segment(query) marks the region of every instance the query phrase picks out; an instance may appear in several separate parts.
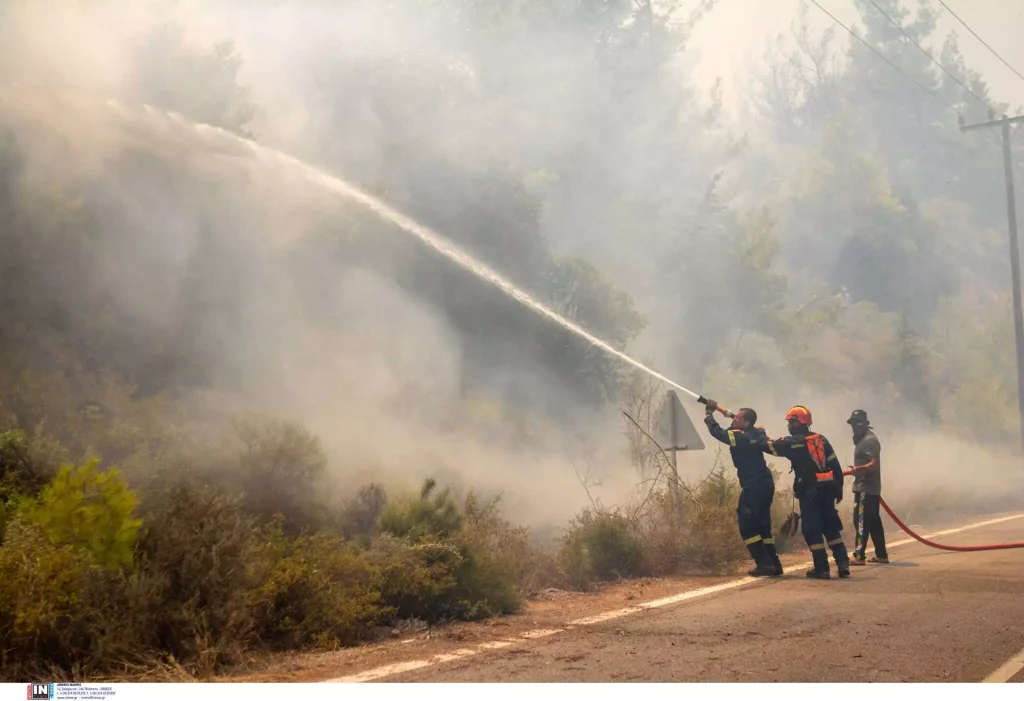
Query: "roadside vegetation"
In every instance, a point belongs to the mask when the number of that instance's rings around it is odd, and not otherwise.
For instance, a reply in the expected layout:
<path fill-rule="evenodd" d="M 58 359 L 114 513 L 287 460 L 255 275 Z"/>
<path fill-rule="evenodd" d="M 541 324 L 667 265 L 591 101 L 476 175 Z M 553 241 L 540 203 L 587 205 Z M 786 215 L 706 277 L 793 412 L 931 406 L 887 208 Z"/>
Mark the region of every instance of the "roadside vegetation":
<path fill-rule="evenodd" d="M 0 434 L 0 640 L 0 674 L 8 679 L 44 676 L 62 679 L 139 676 L 164 667 L 202 678 L 245 663 L 259 652 L 339 648 L 378 638 L 404 626 L 480 619 L 519 612 L 529 598 L 547 587 L 591 591 L 607 580 L 688 572 L 724 572 L 746 556 L 735 534 L 736 483 L 721 464 L 698 486 L 679 485 L 687 500 L 676 503 L 671 482 L 660 477 L 630 508 L 606 508 L 596 503 L 582 511 L 553 542 L 541 542 L 503 516 L 500 503 L 427 479 L 416 492 L 390 493 L 374 482 L 336 494 L 320 440 L 299 425 L 275 418 L 248 416 L 201 440 L 166 442 L 164 452 L 153 452 L 165 432 L 150 437 L 119 466 L 67 449 L 41 426 L 23 427 L 8 410 Z M 118 432 L 100 421 L 93 424 L 87 443 Z"/>

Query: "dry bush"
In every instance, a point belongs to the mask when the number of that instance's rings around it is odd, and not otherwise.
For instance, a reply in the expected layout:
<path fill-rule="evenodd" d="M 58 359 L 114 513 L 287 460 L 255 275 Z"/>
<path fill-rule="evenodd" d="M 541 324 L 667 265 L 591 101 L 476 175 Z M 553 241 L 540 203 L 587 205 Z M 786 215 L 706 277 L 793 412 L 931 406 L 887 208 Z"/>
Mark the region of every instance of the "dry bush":
<path fill-rule="evenodd" d="M 244 649 L 254 642 L 254 619 L 248 594 L 258 583 L 256 576 L 260 532 L 252 518 L 244 513 L 240 500 L 210 486 L 185 485 L 172 487 L 145 518 L 145 533 L 141 540 L 141 570 L 159 583 L 156 637 L 157 646 L 201 674 L 210 674 L 221 665 L 239 660 Z"/>
<path fill-rule="evenodd" d="M 379 530 L 380 518 L 388 504 L 387 493 L 383 486 L 376 483 L 370 483 L 360 488 L 353 497 L 346 500 L 341 509 L 339 519 L 341 532 L 348 538 L 355 539 L 367 544 L 372 536 L 376 535 Z"/>
<path fill-rule="evenodd" d="M 519 609 L 523 595 L 529 597 L 558 582 L 560 575 L 554 554 L 539 546 L 531 540 L 530 531 L 527 527 L 517 527 L 501 516 L 499 508 L 500 497 L 484 504 L 471 492 L 464 501 L 464 527 L 460 540 L 470 551 L 485 554 L 486 558 L 477 558 L 476 586 L 485 586 L 488 578 L 500 589 L 505 591 L 505 612 L 513 612 Z"/>
<path fill-rule="evenodd" d="M 728 475 L 720 461 L 710 475 L 696 486 L 680 484 L 688 497 L 679 504 L 670 488 L 665 486 L 645 495 L 640 503 L 625 511 L 613 511 L 597 506 L 586 509 L 574 520 L 563 540 L 559 561 L 571 586 L 585 591 L 592 589 L 598 581 L 623 577 L 718 573 L 727 572 L 749 556 L 738 531 L 736 508 L 739 492 L 738 480 Z M 778 497 L 772 505 L 776 529 L 789 512 L 788 502 L 782 504 Z"/>
<path fill-rule="evenodd" d="M 69 462 L 68 453 L 61 446 L 38 429 L 31 436 L 21 429 L 11 428 L 0 433 L 0 499 L 7 503 L 16 495 L 24 495 L 35 496 L 57 472 L 60 465 Z"/>
<path fill-rule="evenodd" d="M 327 459 L 320 439 L 301 425 L 279 419 L 253 416 L 246 416 L 233 420 L 233 426 L 241 445 L 234 471 L 228 473 L 234 477 L 247 511 L 267 522 L 279 514 L 283 519 L 283 527 L 287 533 L 296 534 L 305 528 L 320 529 L 326 524 L 328 496 L 325 479 Z"/>

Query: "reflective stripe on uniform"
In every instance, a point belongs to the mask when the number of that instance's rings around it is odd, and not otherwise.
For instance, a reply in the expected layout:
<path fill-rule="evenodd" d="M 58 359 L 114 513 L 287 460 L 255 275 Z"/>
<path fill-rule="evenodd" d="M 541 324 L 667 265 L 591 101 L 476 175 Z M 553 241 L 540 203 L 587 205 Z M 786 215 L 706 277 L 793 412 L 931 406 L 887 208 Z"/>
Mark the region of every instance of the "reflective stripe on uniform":
<path fill-rule="evenodd" d="M 818 544 L 813 544 L 809 546 L 810 551 L 820 550 L 824 550 L 825 548 L 826 547 L 824 543 L 816 543 Z"/>
<path fill-rule="evenodd" d="M 827 541 L 828 545 L 832 546 L 833 545 L 838 545 L 843 543 L 844 542 L 842 538 L 838 538 Z"/>
<path fill-rule="evenodd" d="M 772 538 L 764 538 L 763 541 L 766 544 L 770 545 L 775 543 L 775 541 L 774 537 L 770 537 Z"/>
<path fill-rule="evenodd" d="M 736 439 L 734 431 L 731 430 L 727 431 L 731 447 L 737 447 Z"/>
<path fill-rule="evenodd" d="M 816 473 L 818 483 L 819 482 L 833 481 L 834 477 L 832 473 Z"/>
<path fill-rule="evenodd" d="M 753 544 L 761 540 L 763 538 L 759 535 L 757 535 L 750 538 L 744 539 L 744 543 L 748 545 Z"/>

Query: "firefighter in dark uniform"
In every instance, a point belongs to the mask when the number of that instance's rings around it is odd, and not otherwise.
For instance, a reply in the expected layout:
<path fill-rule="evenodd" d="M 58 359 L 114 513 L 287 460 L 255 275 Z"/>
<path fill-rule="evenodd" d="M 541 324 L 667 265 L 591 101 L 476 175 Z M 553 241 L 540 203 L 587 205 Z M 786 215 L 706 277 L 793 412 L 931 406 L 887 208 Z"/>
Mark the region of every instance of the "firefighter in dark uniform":
<path fill-rule="evenodd" d="M 842 467 L 830 443 L 825 437 L 810 430 L 812 419 L 810 411 L 804 406 L 794 406 L 786 415 L 790 436 L 775 440 L 767 440 L 763 446 L 765 452 L 790 460 L 794 474 L 794 496 L 799 500 L 803 535 L 812 555 L 814 566 L 807 574 L 808 578 L 830 579 L 830 572 L 826 545 L 831 549 L 840 577 L 848 577 L 850 573 L 850 559 L 841 535 L 842 525 L 836 506 L 843 498 L 843 480 Z"/>
<path fill-rule="evenodd" d="M 728 430 L 722 428 L 712 416 L 718 405 L 712 400 L 707 400 L 705 422 L 712 436 L 722 443 L 728 445 L 741 488 L 737 509 L 739 531 L 756 566 L 747 573 L 754 577 L 783 575 L 783 569 L 775 548 L 772 531 L 771 508 L 775 489 L 773 476 L 766 464 L 762 447 L 768 439 L 762 429 L 756 426 L 757 415 L 753 409 L 743 408 L 736 412 L 732 424 Z"/>

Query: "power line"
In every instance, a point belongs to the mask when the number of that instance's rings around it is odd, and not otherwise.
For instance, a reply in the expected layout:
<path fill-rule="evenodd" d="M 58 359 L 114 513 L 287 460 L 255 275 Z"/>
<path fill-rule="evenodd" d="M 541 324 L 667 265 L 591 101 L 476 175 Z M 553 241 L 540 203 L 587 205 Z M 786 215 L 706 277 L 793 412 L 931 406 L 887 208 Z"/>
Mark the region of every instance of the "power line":
<path fill-rule="evenodd" d="M 994 55 L 1015 74 L 1024 81 L 1024 76 L 1014 68 L 1004 59 L 968 25 L 942 0 L 939 0 L 940 4 L 970 32 Z"/>
<path fill-rule="evenodd" d="M 936 65 L 958 84 L 960 87 L 986 108 L 991 109 L 990 105 L 976 94 L 962 82 L 957 77 L 938 61 L 927 51 L 893 18 L 889 15 L 873 0 L 868 1 L 909 40 Z"/>
<path fill-rule="evenodd" d="M 948 109 L 954 109 L 944 100 L 930 90 L 904 71 L 897 65 L 865 40 L 840 21 L 820 4 L 817 0 L 810 0 L 811 3 L 828 16 L 838 25 L 854 38 L 888 64 L 895 70 L 917 86 L 935 100 Z"/>
<path fill-rule="evenodd" d="M 837 24 L 853 37 L 891 66 L 894 69 L 916 85 L 930 96 L 948 108 L 950 106 L 937 95 L 904 71 L 883 54 L 841 22 L 833 15 L 815 0 L 810 0 L 810 2 L 827 15 Z"/>

